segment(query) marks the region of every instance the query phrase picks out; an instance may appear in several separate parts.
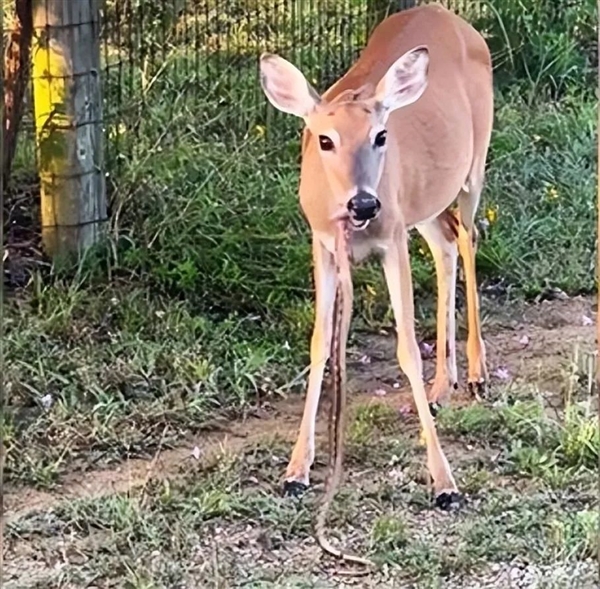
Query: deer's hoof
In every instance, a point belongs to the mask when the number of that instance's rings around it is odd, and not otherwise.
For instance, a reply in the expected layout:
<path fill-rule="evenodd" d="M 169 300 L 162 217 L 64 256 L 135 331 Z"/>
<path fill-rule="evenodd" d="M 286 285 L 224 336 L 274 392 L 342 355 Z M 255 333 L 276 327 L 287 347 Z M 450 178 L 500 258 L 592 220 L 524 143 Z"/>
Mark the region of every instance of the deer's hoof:
<path fill-rule="evenodd" d="M 455 511 L 459 509 L 464 505 L 465 501 L 464 496 L 457 491 L 444 491 L 437 495 L 435 499 L 435 503 L 436 507 L 444 511 Z"/>
<path fill-rule="evenodd" d="M 468 391 L 472 397 L 478 400 L 486 399 L 488 393 L 488 389 L 487 384 L 484 379 L 479 381 L 472 381 L 468 382 Z"/>
<path fill-rule="evenodd" d="M 282 493 L 284 497 L 293 497 L 297 498 L 302 496 L 309 488 L 307 484 L 297 481 L 293 480 L 289 480 L 284 482 L 283 486 Z"/>
<path fill-rule="evenodd" d="M 441 407 L 440 403 L 434 401 L 429 403 L 429 408 L 431 415 L 435 418 L 437 415 L 442 406 Z"/>

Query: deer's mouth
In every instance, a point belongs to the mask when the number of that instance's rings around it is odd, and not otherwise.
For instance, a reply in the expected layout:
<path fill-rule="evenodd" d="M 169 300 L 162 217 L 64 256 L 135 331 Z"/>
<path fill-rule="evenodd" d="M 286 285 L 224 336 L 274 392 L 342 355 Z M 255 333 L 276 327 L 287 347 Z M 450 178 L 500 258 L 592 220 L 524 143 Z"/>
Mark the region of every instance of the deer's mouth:
<path fill-rule="evenodd" d="M 365 230 L 367 228 L 371 221 L 371 219 L 366 219 L 362 220 L 351 217 L 350 219 L 352 227 L 354 230 L 359 231 Z"/>

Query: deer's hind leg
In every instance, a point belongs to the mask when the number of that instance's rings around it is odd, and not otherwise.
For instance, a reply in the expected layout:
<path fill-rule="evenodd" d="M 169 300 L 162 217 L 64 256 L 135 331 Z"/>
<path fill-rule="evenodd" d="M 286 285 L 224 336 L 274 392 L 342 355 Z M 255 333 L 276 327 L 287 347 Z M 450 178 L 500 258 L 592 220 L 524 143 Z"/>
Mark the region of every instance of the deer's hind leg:
<path fill-rule="evenodd" d="M 431 411 L 435 413 L 438 404 L 453 390 L 457 389 L 456 342 L 455 305 L 456 295 L 456 282 L 458 251 L 457 243 L 458 233 L 458 218 L 449 210 L 445 210 L 442 214 L 427 223 L 419 225 L 416 228 L 426 241 L 434 259 L 437 281 L 437 320 L 436 371 L 434 382 L 428 396 Z"/>
<path fill-rule="evenodd" d="M 458 247 L 464 270 L 466 291 L 468 322 L 467 354 L 468 362 L 468 389 L 476 397 L 485 395 L 488 377 L 485 346 L 481 333 L 480 313 L 476 274 L 475 259 L 477 240 L 477 232 L 474 221 L 483 185 L 483 163 L 475 174 L 472 173 L 467 186 L 459 193 L 458 200 L 459 213 L 458 234 Z"/>

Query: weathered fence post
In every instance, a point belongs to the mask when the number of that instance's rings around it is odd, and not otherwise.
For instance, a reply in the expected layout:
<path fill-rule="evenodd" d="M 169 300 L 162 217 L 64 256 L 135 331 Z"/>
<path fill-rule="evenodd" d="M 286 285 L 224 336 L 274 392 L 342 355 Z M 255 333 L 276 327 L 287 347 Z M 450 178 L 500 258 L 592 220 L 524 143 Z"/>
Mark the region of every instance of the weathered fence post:
<path fill-rule="evenodd" d="M 597 301 L 600 301 L 600 183 L 597 179 L 597 228 L 596 243 L 597 253 L 596 275 L 597 281 Z M 597 356 L 596 371 L 596 394 L 600 396 L 600 304 L 597 303 L 596 320 L 596 339 Z M 597 142 L 597 161 L 600 162 L 600 141 Z M 600 51 L 600 27 L 598 27 L 597 36 L 598 48 Z M 598 73 L 600 77 L 600 58 L 597 63 Z M 600 123 L 600 104 L 599 102 L 598 119 Z M 600 11 L 600 0 L 598 0 L 597 10 Z M 600 558 L 600 544 L 597 551 Z M 597 93 L 597 99 L 600 97 Z M 600 89 L 596 92 L 600 92 Z"/>
<path fill-rule="evenodd" d="M 101 239 L 107 215 L 106 186 L 103 165 L 103 130 L 100 79 L 100 56 L 98 0 L 33 0 L 33 14 L 34 36 L 32 52 L 32 70 L 38 163 L 41 191 L 42 240 L 45 252 L 55 260 L 80 254 Z"/>

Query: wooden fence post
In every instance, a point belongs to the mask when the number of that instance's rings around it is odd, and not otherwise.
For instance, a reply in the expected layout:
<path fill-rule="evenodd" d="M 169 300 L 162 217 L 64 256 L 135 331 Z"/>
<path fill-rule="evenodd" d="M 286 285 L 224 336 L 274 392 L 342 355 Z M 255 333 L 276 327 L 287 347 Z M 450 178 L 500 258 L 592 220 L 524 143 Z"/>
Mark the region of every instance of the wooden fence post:
<path fill-rule="evenodd" d="M 107 215 L 106 186 L 104 170 L 102 106 L 100 83 L 100 56 L 98 0 L 33 0 L 33 17 L 34 35 L 32 53 L 32 71 L 37 151 L 41 191 L 42 240 L 45 252 L 55 260 L 77 256 L 99 241 L 102 236 Z"/>
<path fill-rule="evenodd" d="M 596 301 L 596 347 L 597 351 L 596 366 L 596 393 L 600 398 L 600 183 L 597 171 L 597 220 L 596 253 L 597 257 L 596 264 L 596 284 L 597 288 Z M 600 139 L 597 142 L 597 165 L 600 165 Z M 598 37 L 598 48 L 600 48 L 600 26 L 597 33 Z M 600 101 L 598 104 L 598 120 L 600 123 Z M 597 69 L 600 76 L 600 60 L 598 60 Z M 598 0 L 597 7 L 600 12 L 600 0 Z M 598 555 L 600 558 L 600 543 L 598 546 Z M 600 93 L 600 88 L 596 91 Z M 599 458 L 599 466 L 600 464 L 600 456 Z"/>

